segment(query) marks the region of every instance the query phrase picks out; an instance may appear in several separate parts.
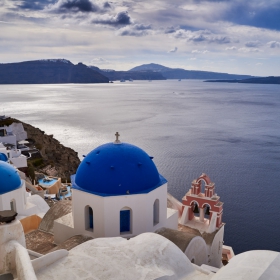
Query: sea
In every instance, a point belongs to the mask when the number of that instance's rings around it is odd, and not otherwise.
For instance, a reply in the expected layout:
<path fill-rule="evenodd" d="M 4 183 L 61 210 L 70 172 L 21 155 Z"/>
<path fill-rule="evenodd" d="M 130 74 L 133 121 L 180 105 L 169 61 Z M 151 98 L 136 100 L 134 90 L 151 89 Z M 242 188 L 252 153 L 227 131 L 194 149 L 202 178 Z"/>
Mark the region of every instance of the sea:
<path fill-rule="evenodd" d="M 115 140 L 115 132 L 119 132 L 121 141 L 139 146 L 152 156 L 159 171 L 168 181 L 168 191 L 180 201 L 191 186 L 191 182 L 203 173 L 207 173 L 216 186 L 216 191 L 224 205 L 223 221 L 225 225 L 225 245 L 232 246 L 236 254 L 245 251 L 263 249 L 280 251 L 280 85 L 235 84 L 227 83 L 207 83 L 200 80 L 168 80 L 166 81 L 140 81 L 106 84 L 13 85 L 0 85 L 0 114 L 12 116 L 39 128 L 48 134 L 52 134 L 63 144 L 76 150 L 81 158 L 99 145 Z"/>

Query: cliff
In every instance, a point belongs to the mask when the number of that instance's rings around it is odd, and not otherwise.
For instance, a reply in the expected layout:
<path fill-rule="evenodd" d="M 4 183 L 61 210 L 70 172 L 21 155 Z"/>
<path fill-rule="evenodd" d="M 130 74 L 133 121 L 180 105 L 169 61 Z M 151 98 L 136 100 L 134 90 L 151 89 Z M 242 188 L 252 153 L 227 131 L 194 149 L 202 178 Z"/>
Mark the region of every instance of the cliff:
<path fill-rule="evenodd" d="M 82 63 L 78 63 L 77 65 L 72 64 L 70 61 L 62 59 L 57 59 L 55 60 L 44 60 L 30 61 L 15 63 L 0 64 L 0 84 L 46 84 L 69 83 L 108 83 L 109 79 L 100 73 L 96 71 L 91 69 Z"/>
<path fill-rule="evenodd" d="M 61 177 L 63 180 L 67 179 L 69 183 L 70 175 L 75 174 L 78 167 L 80 163 L 80 159 L 78 157 L 78 153 L 73 150 L 73 149 L 66 147 L 53 137 L 53 135 L 48 135 L 43 131 L 29 124 L 23 122 L 19 120 L 10 118 L 4 121 L 0 121 L 0 125 L 9 125 L 14 122 L 22 123 L 24 128 L 27 133 L 28 138 L 30 142 L 34 142 L 34 146 L 40 151 L 42 158 L 35 156 L 34 158 L 28 159 L 28 172 L 30 177 L 34 179 L 31 173 L 35 171 L 40 171 L 47 166 L 51 166 L 55 168 L 57 176 Z"/>
<path fill-rule="evenodd" d="M 29 139 L 34 139 L 36 147 L 40 150 L 42 156 L 44 161 L 44 165 L 50 164 L 55 167 L 58 177 L 65 178 L 69 181 L 71 175 L 75 174 L 78 167 L 80 163 L 80 159 L 78 157 L 78 153 L 74 151 L 74 150 L 63 145 L 51 135 L 46 134 L 38 128 L 34 127 L 31 125 L 22 122 L 25 130 L 27 133 Z M 38 169 L 42 166 L 37 166 L 39 167 L 34 169 Z"/>

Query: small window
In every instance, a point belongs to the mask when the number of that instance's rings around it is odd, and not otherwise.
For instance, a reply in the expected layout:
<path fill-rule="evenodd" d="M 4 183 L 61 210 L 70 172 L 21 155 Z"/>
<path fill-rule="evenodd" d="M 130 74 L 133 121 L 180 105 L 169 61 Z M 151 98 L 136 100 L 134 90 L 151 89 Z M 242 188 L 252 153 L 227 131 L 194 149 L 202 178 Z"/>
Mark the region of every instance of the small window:
<path fill-rule="evenodd" d="M 131 209 L 124 209 L 120 211 L 120 233 L 122 234 L 127 233 L 131 233 Z"/>
<path fill-rule="evenodd" d="M 156 199 L 153 206 L 153 222 L 154 226 L 158 224 L 159 222 L 159 199 Z"/>
<path fill-rule="evenodd" d="M 85 209 L 85 229 L 89 231 L 93 231 L 94 227 L 93 211 L 91 207 L 90 206 L 86 206 Z"/>
<path fill-rule="evenodd" d="M 10 206 L 11 210 L 16 212 L 16 203 L 14 199 L 10 201 Z"/>

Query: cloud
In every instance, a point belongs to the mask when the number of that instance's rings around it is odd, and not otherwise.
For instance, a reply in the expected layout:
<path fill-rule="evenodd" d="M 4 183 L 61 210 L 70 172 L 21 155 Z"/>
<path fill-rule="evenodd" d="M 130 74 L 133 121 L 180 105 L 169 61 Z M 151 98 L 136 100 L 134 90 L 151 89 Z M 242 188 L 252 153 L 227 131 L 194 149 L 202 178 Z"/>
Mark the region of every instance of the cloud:
<path fill-rule="evenodd" d="M 197 54 L 205 54 L 210 52 L 207 50 L 202 51 L 198 50 L 194 50 L 190 53 Z"/>
<path fill-rule="evenodd" d="M 99 64 L 97 65 L 104 64 L 108 64 L 106 63 L 110 62 L 105 59 L 101 57 L 98 57 L 91 59 L 88 64 L 90 65 L 94 64 L 92 65 Z"/>
<path fill-rule="evenodd" d="M 42 0 L 38 1 L 28 0 L 23 0 L 19 2 L 17 2 L 15 3 L 15 7 L 19 9 L 28 10 L 43 10 L 47 4 L 48 6 L 52 1 L 54 4 L 55 0 Z"/>
<path fill-rule="evenodd" d="M 147 35 L 151 32 L 152 28 L 152 26 L 150 25 L 139 24 L 135 24 L 133 25 L 124 27 L 117 30 L 116 35 L 121 36 L 130 36 L 141 37 Z"/>
<path fill-rule="evenodd" d="M 228 50 L 232 51 L 238 49 L 234 46 L 230 46 L 232 47 L 228 47 L 224 50 Z"/>
<path fill-rule="evenodd" d="M 258 41 L 248 41 L 250 42 L 246 42 L 245 45 L 247 47 L 251 48 L 255 48 L 259 46 L 260 46 L 260 42 Z"/>
<path fill-rule="evenodd" d="M 168 51 L 168 53 L 173 53 L 177 52 L 178 48 L 176 47 L 174 47 L 174 48 Z"/>
<path fill-rule="evenodd" d="M 275 41 L 271 41 L 266 44 L 270 46 L 270 48 L 280 48 L 280 42 Z"/>
<path fill-rule="evenodd" d="M 198 43 L 203 42 L 221 44 L 227 44 L 231 42 L 230 38 L 226 36 L 216 35 L 211 32 L 212 31 L 207 30 L 189 31 L 191 30 L 178 29 L 180 30 L 176 30 L 172 35 L 173 37 L 179 39 L 186 39 L 186 41 L 191 42 Z"/>
<path fill-rule="evenodd" d="M 279 19 L 280 9 L 280 2 L 274 0 L 260 1 L 254 0 L 256 1 L 232 1 L 232 3 L 228 5 L 228 8 L 225 14 L 223 19 L 229 21 L 236 23 L 240 25 L 247 25 L 252 26 L 269 29 L 280 30 L 280 23 Z"/>
<path fill-rule="evenodd" d="M 85 13 L 94 12 L 100 11 L 100 7 L 94 3 L 90 0 L 58 0 L 58 2 L 52 5 L 49 5 L 48 10 L 51 11 L 59 13 L 67 13 L 71 12 L 74 13 L 81 12 Z"/>
<path fill-rule="evenodd" d="M 241 52 L 247 53 L 252 52 L 260 52 L 262 51 L 258 48 L 242 47 L 244 48 L 239 48 L 238 51 Z"/>
<path fill-rule="evenodd" d="M 196 60 L 198 58 L 193 57 L 188 60 Z"/>
<path fill-rule="evenodd" d="M 176 32 L 177 28 L 176 28 L 172 26 L 171 27 L 167 27 L 164 32 L 166 34 L 168 34 Z"/>
<path fill-rule="evenodd" d="M 44 9 L 48 12 L 63 13 L 63 14 L 74 13 L 97 13 L 95 12 L 103 13 L 107 10 L 112 8 L 112 5 L 108 2 L 88 0 L 59 0 L 54 3 L 50 3 L 50 2 L 54 2 L 56 0 L 42 0 L 49 3 L 49 5 Z M 42 3 L 39 1 L 40 2 L 31 1 L 34 6 L 34 3 Z"/>
<path fill-rule="evenodd" d="M 122 11 L 124 12 L 120 12 L 116 15 L 112 15 L 106 14 L 99 15 L 93 18 L 90 22 L 92 23 L 106 25 L 119 26 L 126 25 L 130 25 L 131 23 L 131 19 L 127 11 Z"/>
<path fill-rule="evenodd" d="M 262 63 L 256 63 L 256 66 L 260 66 L 264 64 Z"/>

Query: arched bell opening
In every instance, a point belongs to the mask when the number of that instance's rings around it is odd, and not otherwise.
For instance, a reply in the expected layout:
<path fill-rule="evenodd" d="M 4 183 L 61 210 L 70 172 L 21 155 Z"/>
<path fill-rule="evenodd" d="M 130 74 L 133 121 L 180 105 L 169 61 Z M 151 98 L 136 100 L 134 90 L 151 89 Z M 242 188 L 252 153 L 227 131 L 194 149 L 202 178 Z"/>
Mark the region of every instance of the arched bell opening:
<path fill-rule="evenodd" d="M 205 190 L 206 182 L 204 179 L 201 179 L 198 181 L 199 185 L 200 193 L 203 194 L 205 194 Z"/>
<path fill-rule="evenodd" d="M 210 219 L 211 215 L 210 210 L 211 210 L 211 206 L 208 204 L 204 204 L 203 206 L 204 218 L 211 220 Z"/>
<path fill-rule="evenodd" d="M 197 202 L 195 200 L 193 203 L 192 201 L 191 208 L 192 216 L 195 217 L 199 217 L 200 215 L 199 206 Z"/>

